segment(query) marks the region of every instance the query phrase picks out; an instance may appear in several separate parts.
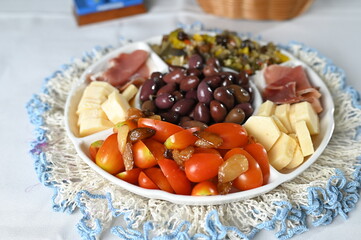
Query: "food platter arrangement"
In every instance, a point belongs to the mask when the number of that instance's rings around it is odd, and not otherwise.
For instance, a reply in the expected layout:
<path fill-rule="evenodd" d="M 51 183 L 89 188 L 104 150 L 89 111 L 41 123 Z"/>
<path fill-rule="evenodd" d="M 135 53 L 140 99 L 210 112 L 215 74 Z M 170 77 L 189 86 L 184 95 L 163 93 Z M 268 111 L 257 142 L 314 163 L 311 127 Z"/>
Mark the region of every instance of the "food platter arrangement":
<path fill-rule="evenodd" d="M 293 179 L 314 163 L 326 147 L 334 130 L 334 106 L 330 92 L 318 74 L 301 61 L 273 44 L 241 38 L 237 34 L 226 31 L 217 34 L 208 32 L 188 33 L 181 29 L 176 29 L 168 34 L 139 42 L 130 43 L 112 51 L 87 69 L 69 94 L 65 108 L 66 130 L 79 155 L 88 165 L 102 176 L 120 187 L 143 197 L 161 199 L 176 203 L 191 205 L 222 204 L 249 198 L 268 192 L 284 182 Z"/>

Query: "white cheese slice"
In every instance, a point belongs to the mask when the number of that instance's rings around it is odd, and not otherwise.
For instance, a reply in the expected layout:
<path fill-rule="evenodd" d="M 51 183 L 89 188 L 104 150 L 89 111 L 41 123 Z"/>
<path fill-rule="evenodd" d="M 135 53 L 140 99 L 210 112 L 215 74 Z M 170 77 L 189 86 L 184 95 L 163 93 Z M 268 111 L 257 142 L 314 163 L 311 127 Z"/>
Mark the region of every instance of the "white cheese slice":
<path fill-rule="evenodd" d="M 303 154 L 303 156 L 308 156 L 314 153 L 314 149 L 313 144 L 310 133 L 307 127 L 306 122 L 306 121 L 301 120 L 303 121 L 300 121 L 296 122 L 295 126 L 296 130 L 296 134 Z"/>
<path fill-rule="evenodd" d="M 307 127 L 311 135 L 314 135 L 319 134 L 320 130 L 319 123 L 319 119 L 318 115 L 315 111 L 310 103 L 305 101 L 306 102 L 302 102 L 294 104 L 295 106 L 295 123 L 296 123 L 303 120 L 307 123 Z"/>
<path fill-rule="evenodd" d="M 138 92 L 138 88 L 133 84 L 130 84 L 122 93 L 123 97 L 129 102 L 137 93 Z"/>
<path fill-rule="evenodd" d="M 253 136 L 258 142 L 264 146 L 267 151 L 271 149 L 273 145 L 278 139 L 281 133 L 281 132 L 272 118 L 273 117 L 257 116 L 251 116 L 246 122 L 244 125 L 249 135 Z"/>
<path fill-rule="evenodd" d="M 88 119 L 96 118 L 100 118 L 107 119 L 107 116 L 103 110 L 101 108 L 99 104 L 99 108 L 90 109 L 86 109 L 80 112 L 79 113 L 78 122 L 78 126 L 79 126 L 85 121 Z"/>
<path fill-rule="evenodd" d="M 281 170 L 289 164 L 292 160 L 297 146 L 297 142 L 291 137 L 284 133 L 281 133 L 280 137 L 270 150 L 269 152 L 268 150 L 268 155 L 270 164 L 277 170 Z"/>
<path fill-rule="evenodd" d="M 289 132 L 286 127 L 285 127 L 281 121 L 276 115 L 273 115 L 271 116 L 274 121 L 281 132 L 288 133 L 289 133 Z"/>
<path fill-rule="evenodd" d="M 268 101 L 263 102 L 260 106 L 256 115 L 261 116 L 269 116 L 273 115 L 274 111 L 276 107 L 276 104 L 271 101 L 267 100 Z"/>
<path fill-rule="evenodd" d="M 283 104 L 276 106 L 276 107 L 274 111 L 275 116 L 277 116 L 285 127 L 287 128 L 288 132 L 292 132 L 292 127 L 289 118 L 290 104 Z"/>
<path fill-rule="evenodd" d="M 286 166 L 284 167 L 287 169 L 293 169 L 297 167 L 303 163 L 304 159 L 304 157 L 302 153 L 301 149 L 299 145 L 297 145 L 291 162 Z"/>
<path fill-rule="evenodd" d="M 78 106 L 78 108 L 76 113 L 79 115 L 81 112 L 86 111 L 92 109 L 96 109 L 101 108 L 101 105 L 103 102 L 99 100 L 83 99 L 82 98 Z"/>
<path fill-rule="evenodd" d="M 108 118 L 111 122 L 115 124 L 122 121 L 125 121 L 127 116 L 127 111 L 130 107 L 129 103 L 128 102 L 118 91 L 115 91 L 110 94 L 108 98 L 101 106 L 102 109 L 106 114 Z"/>
<path fill-rule="evenodd" d="M 289 112 L 289 118 L 291 126 L 291 133 L 295 133 L 295 124 L 297 120 L 296 118 L 295 105 L 296 104 L 292 104 L 290 107 Z"/>
<path fill-rule="evenodd" d="M 108 120 L 101 118 L 93 118 L 89 119 L 89 117 L 87 120 L 82 122 L 79 127 L 79 131 L 80 137 L 88 136 L 88 135 L 113 127 L 113 124 Z"/>
<path fill-rule="evenodd" d="M 117 89 L 107 82 L 101 81 L 92 81 L 91 83 L 90 81 L 89 87 L 99 87 L 104 89 L 108 94 L 108 95 L 114 91 L 117 90 Z"/>

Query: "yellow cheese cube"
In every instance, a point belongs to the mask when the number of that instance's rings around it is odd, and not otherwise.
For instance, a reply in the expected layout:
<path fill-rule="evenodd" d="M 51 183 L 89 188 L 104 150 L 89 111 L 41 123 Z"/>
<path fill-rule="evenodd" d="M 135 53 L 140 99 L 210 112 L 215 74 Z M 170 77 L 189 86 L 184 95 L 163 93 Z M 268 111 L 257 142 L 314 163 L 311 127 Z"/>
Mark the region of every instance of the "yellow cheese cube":
<path fill-rule="evenodd" d="M 307 127 L 311 135 L 315 135 L 319 133 L 320 131 L 319 123 L 319 119 L 318 115 L 315 111 L 310 103 L 305 101 L 306 102 L 302 102 L 294 104 L 295 106 L 295 123 L 303 120 L 307 123 Z"/>
<path fill-rule="evenodd" d="M 95 99 L 88 99 L 82 98 L 80 102 L 79 103 L 78 108 L 76 113 L 79 115 L 81 112 L 86 110 L 100 108 L 103 101 Z"/>
<path fill-rule="evenodd" d="M 101 81 L 92 81 L 89 85 L 89 87 L 99 87 L 104 89 L 108 94 L 108 95 L 114 91 L 117 90 L 117 89 L 107 82 Z"/>
<path fill-rule="evenodd" d="M 292 160 L 296 149 L 297 145 L 296 141 L 291 137 L 284 133 L 281 133 L 280 137 L 270 150 L 268 152 L 269 161 L 272 166 L 277 170 L 280 170 L 287 166 Z"/>
<path fill-rule="evenodd" d="M 78 122 L 78 126 L 80 126 L 80 124 L 88 119 L 95 118 L 100 118 L 107 119 L 107 117 L 104 111 L 99 107 L 100 108 L 86 109 L 84 110 L 79 112 Z"/>
<path fill-rule="evenodd" d="M 312 140 L 310 134 L 310 133 L 307 127 L 306 122 L 302 120 L 295 123 L 296 134 L 302 151 L 303 156 L 308 156 L 314 153 L 314 149 Z"/>
<path fill-rule="evenodd" d="M 106 114 L 108 118 L 111 122 L 115 124 L 122 121 L 126 120 L 127 115 L 127 111 L 130 107 L 129 103 L 128 102 L 118 91 L 115 91 L 110 94 L 108 98 L 101 106 L 102 109 Z"/>
<path fill-rule="evenodd" d="M 267 151 L 269 150 L 278 139 L 281 133 L 276 124 L 272 118 L 273 117 L 257 116 L 251 116 L 246 122 L 244 125 L 249 135 L 253 136 L 258 142 L 264 146 Z"/>
<path fill-rule="evenodd" d="M 258 110 L 256 115 L 261 116 L 269 116 L 273 115 L 276 105 L 276 104 L 271 101 L 268 100 L 266 101 L 260 105 L 259 109 Z"/>
<path fill-rule="evenodd" d="M 82 98 L 88 98 L 101 99 L 105 98 L 106 99 L 111 92 L 107 89 L 103 87 L 97 86 L 89 86 L 84 90 Z M 115 89 L 115 87 L 113 91 L 118 91 Z"/>
<path fill-rule="evenodd" d="M 304 157 L 302 153 L 301 149 L 299 145 L 297 145 L 291 162 L 286 166 L 284 167 L 287 169 L 293 169 L 297 167 L 301 164 L 303 163 L 304 159 Z"/>
<path fill-rule="evenodd" d="M 287 132 L 292 132 L 292 127 L 289 118 L 290 104 L 281 104 L 283 105 L 277 105 L 274 111 L 275 117 L 276 115 L 279 119 L 287 129 L 289 131 Z"/>
<path fill-rule="evenodd" d="M 82 122 L 80 126 L 79 133 L 81 138 L 82 137 L 87 136 L 94 133 L 99 132 L 106 129 L 113 127 L 113 124 L 108 120 L 100 118 L 94 118 L 90 119 L 86 119 L 88 120 Z"/>
<path fill-rule="evenodd" d="M 285 133 L 288 133 L 289 132 L 286 127 L 285 127 L 281 121 L 276 115 L 273 115 L 271 116 L 274 121 L 279 129 L 281 131 Z"/>
<path fill-rule="evenodd" d="M 295 127 L 296 119 L 295 104 L 293 104 L 290 106 L 289 113 L 289 118 L 291 126 L 291 133 L 295 133 Z"/>
<path fill-rule="evenodd" d="M 122 93 L 123 97 L 129 102 L 137 93 L 138 92 L 138 88 L 133 84 L 130 84 Z"/>

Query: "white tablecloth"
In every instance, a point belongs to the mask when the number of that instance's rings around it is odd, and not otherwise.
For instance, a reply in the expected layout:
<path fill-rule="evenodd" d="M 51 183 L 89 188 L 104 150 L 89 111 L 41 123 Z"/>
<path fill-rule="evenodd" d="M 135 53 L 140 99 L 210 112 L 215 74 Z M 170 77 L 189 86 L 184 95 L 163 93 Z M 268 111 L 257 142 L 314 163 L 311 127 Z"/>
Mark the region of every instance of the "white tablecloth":
<path fill-rule="evenodd" d="M 360 65 L 361 43 L 361 0 L 316 0 L 310 10 L 298 18 L 287 21 L 262 21 L 228 20 L 204 14 L 194 0 L 148 0 L 148 13 L 140 15 L 86 26 L 78 27 L 72 14 L 72 0 L 63 1 L 19 0 L 8 1 L 0 0 L 0 101 L 1 105 L 0 124 L 1 153 L 0 194 L 0 239 L 37 239 L 80 239 L 75 226 L 81 217 L 79 212 L 70 215 L 53 211 L 51 200 L 54 191 L 41 185 L 38 180 L 33 167 L 33 160 L 28 153 L 29 144 L 33 137 L 33 127 L 29 122 L 25 107 L 32 94 L 39 92 L 44 79 L 60 68 L 62 64 L 69 63 L 73 57 L 80 57 L 85 52 L 97 45 L 105 46 L 110 44 L 116 46 L 122 37 L 137 40 L 166 33 L 174 29 L 178 23 L 192 23 L 199 20 L 208 28 L 224 28 L 241 32 L 248 32 L 256 36 L 260 35 L 263 39 L 285 44 L 292 40 L 296 40 L 317 49 L 328 58 L 332 59 L 336 65 L 345 70 L 348 84 L 361 91 L 361 69 Z M 360 202 L 350 214 L 347 221 L 339 217 L 329 226 L 312 228 L 307 232 L 292 239 L 359 239 L 361 234 L 360 224 L 361 219 Z M 273 239 L 273 232 L 262 231 L 255 239 Z M 115 236 L 105 235 L 103 239 L 113 239 Z"/>

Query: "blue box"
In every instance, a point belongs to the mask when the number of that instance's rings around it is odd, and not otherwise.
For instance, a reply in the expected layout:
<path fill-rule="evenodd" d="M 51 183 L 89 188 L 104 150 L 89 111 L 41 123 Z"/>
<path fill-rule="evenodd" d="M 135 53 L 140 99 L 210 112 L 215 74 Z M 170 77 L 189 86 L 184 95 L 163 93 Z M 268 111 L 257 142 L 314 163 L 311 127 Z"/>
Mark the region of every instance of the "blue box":
<path fill-rule="evenodd" d="M 88 14 L 93 13 L 110 10 L 122 8 L 142 4 L 144 3 L 144 0 L 74 0 L 75 6 L 75 11 L 77 15 L 84 15 Z"/>

